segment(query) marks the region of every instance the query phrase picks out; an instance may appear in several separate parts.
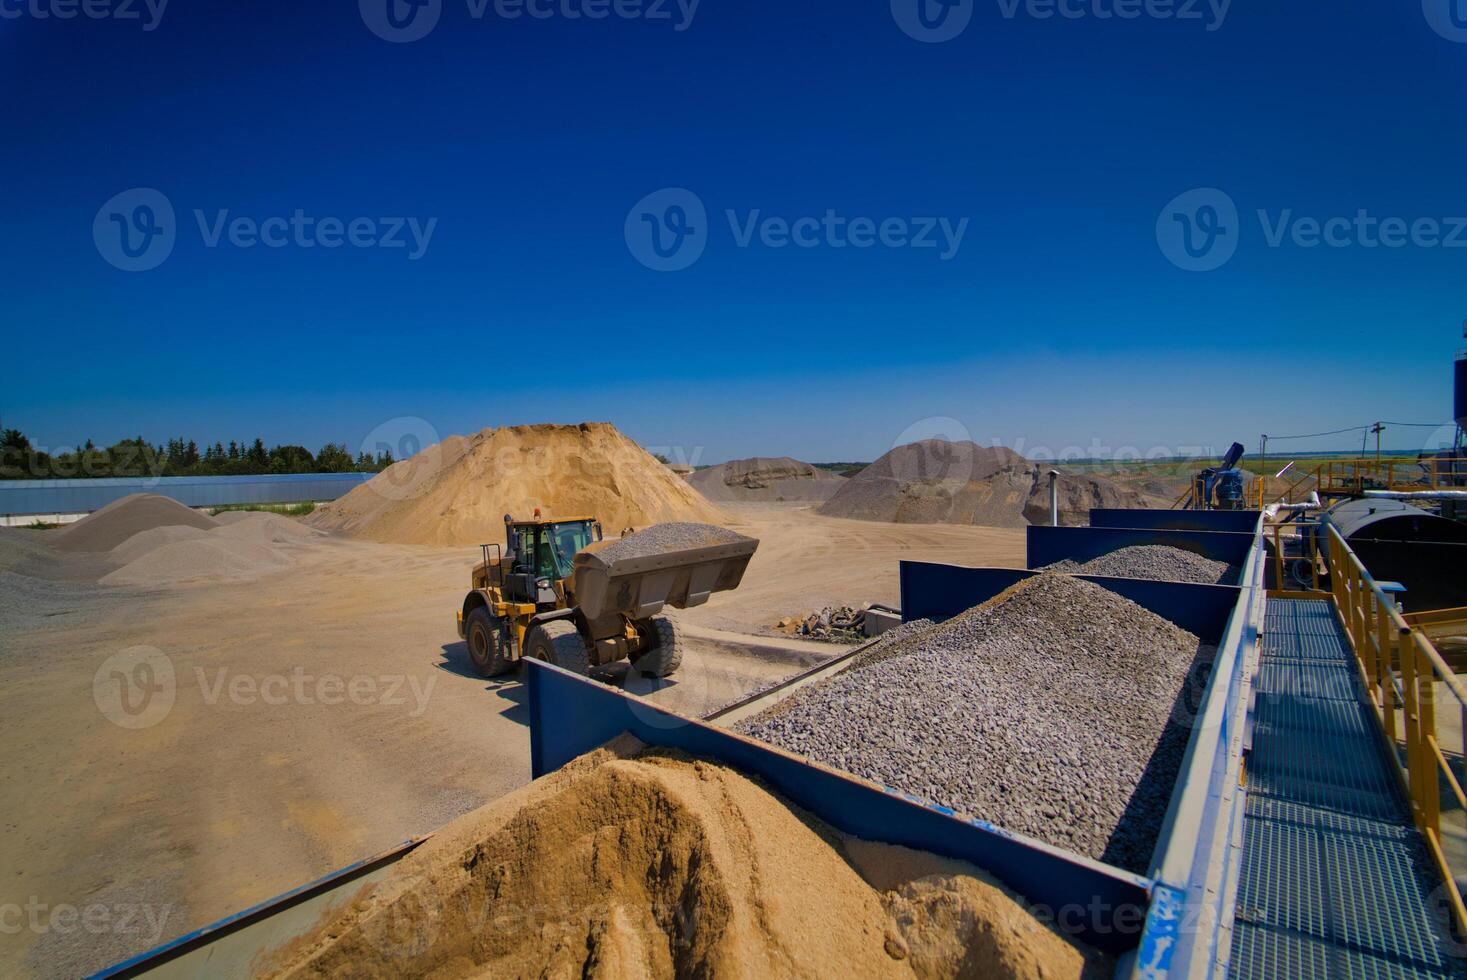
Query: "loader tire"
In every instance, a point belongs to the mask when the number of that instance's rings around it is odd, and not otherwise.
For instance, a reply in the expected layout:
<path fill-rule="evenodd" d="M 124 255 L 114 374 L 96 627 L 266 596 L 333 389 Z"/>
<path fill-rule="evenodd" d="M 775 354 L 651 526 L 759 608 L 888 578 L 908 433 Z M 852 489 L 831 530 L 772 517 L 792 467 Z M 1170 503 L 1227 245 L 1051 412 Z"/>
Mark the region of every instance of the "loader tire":
<path fill-rule="evenodd" d="M 501 624 L 483 607 L 472 609 L 465 621 L 465 636 L 469 659 L 477 671 L 484 677 L 496 677 L 513 671 L 517 665 L 508 655 Z"/>
<path fill-rule="evenodd" d="M 673 623 L 669 618 L 658 616 L 650 620 L 650 627 L 656 638 L 656 645 L 633 660 L 632 667 L 646 676 L 664 678 L 672 675 L 679 668 L 682 658 L 682 650 L 679 636 Z"/>
<path fill-rule="evenodd" d="M 533 627 L 527 636 L 525 646 L 526 656 L 535 658 L 581 675 L 590 674 L 590 654 L 585 642 L 573 622 L 566 620 L 553 620 Z"/>

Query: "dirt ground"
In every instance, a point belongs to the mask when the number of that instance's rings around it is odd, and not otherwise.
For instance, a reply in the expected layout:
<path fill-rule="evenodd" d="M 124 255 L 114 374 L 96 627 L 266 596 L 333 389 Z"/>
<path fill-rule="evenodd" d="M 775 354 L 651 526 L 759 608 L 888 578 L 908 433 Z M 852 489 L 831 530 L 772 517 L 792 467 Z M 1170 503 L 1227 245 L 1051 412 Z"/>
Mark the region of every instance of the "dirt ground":
<path fill-rule="evenodd" d="M 300 546 L 293 566 L 251 582 L 146 592 L 50 581 L 31 596 L 17 576 L 1 575 L 0 670 L 0 783 L 5 787 L 0 846 L 0 976 L 67 976 L 90 972 L 418 835 L 529 781 L 529 741 L 522 685 L 516 680 L 489 682 L 472 673 L 453 626 L 474 550 L 388 545 L 332 537 Z M 802 505 L 734 504 L 735 529 L 762 539 L 741 588 L 679 615 L 693 642 L 676 683 L 649 696 L 696 716 L 840 652 L 840 648 L 767 635 L 775 619 L 830 604 L 897 600 L 897 558 L 1021 566 L 1024 533 L 991 528 L 879 524 L 819 517 Z M 47 532 L 4 531 L 37 542 Z"/>

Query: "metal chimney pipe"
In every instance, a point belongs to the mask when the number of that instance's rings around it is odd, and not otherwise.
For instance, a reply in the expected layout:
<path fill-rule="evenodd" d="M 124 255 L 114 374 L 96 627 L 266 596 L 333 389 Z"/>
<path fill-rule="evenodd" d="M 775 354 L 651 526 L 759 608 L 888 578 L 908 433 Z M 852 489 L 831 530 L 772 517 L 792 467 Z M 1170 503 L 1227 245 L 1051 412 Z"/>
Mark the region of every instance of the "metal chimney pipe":
<path fill-rule="evenodd" d="M 1059 514 L 1057 481 L 1060 474 L 1058 470 L 1051 469 L 1048 474 L 1049 480 L 1051 523 L 1052 526 L 1059 526 Z"/>

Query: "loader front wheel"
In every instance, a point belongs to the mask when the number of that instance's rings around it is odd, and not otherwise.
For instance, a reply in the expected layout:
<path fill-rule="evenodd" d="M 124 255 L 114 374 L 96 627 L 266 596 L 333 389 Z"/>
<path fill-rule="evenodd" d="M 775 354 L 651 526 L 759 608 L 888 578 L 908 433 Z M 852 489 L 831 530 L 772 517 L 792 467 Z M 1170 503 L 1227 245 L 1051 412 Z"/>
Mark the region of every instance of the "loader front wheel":
<path fill-rule="evenodd" d="M 526 656 L 538 659 L 581 675 L 590 674 L 590 656 L 586 645 L 574 623 L 567 620 L 553 620 L 533 627 L 525 639 Z"/>
<path fill-rule="evenodd" d="M 670 676 L 679 668 L 682 658 L 682 651 L 678 634 L 673 622 L 669 618 L 658 616 L 650 620 L 650 629 L 656 640 L 656 645 L 633 660 L 632 664 L 633 668 L 646 676 L 662 678 Z"/>
<path fill-rule="evenodd" d="M 470 661 L 482 676 L 493 678 L 515 670 L 516 662 L 507 656 L 501 624 L 482 606 L 470 611 L 465 623 L 465 637 Z"/>

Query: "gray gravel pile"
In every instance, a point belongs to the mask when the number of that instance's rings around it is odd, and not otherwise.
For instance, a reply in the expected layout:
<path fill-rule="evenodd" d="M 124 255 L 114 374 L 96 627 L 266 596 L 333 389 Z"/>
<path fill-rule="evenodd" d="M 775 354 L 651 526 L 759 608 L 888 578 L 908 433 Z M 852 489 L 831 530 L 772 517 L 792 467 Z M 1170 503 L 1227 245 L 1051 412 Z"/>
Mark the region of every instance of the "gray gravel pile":
<path fill-rule="evenodd" d="M 1083 563 L 1067 560 L 1046 566 L 1044 570 L 1061 572 L 1184 582 L 1200 584 L 1235 583 L 1239 572 L 1236 566 L 1206 558 L 1192 552 L 1169 546 L 1143 545 L 1122 548 Z"/>
<path fill-rule="evenodd" d="M 681 550 L 727 544 L 751 540 L 745 536 L 718 526 L 691 522 L 668 522 L 654 525 L 616 540 L 604 547 L 596 550 L 595 554 L 607 563 L 626 559 L 639 558 Z"/>
<path fill-rule="evenodd" d="M 1174 624 L 1094 584 L 1061 575 L 1040 575 L 993 601 L 936 626 L 907 624 L 886 645 L 861 653 L 855 666 L 818 685 L 799 690 L 769 710 L 736 726 L 745 734 L 926 800 L 1125 868 L 1144 873 L 1169 800 L 1214 650 Z"/>

